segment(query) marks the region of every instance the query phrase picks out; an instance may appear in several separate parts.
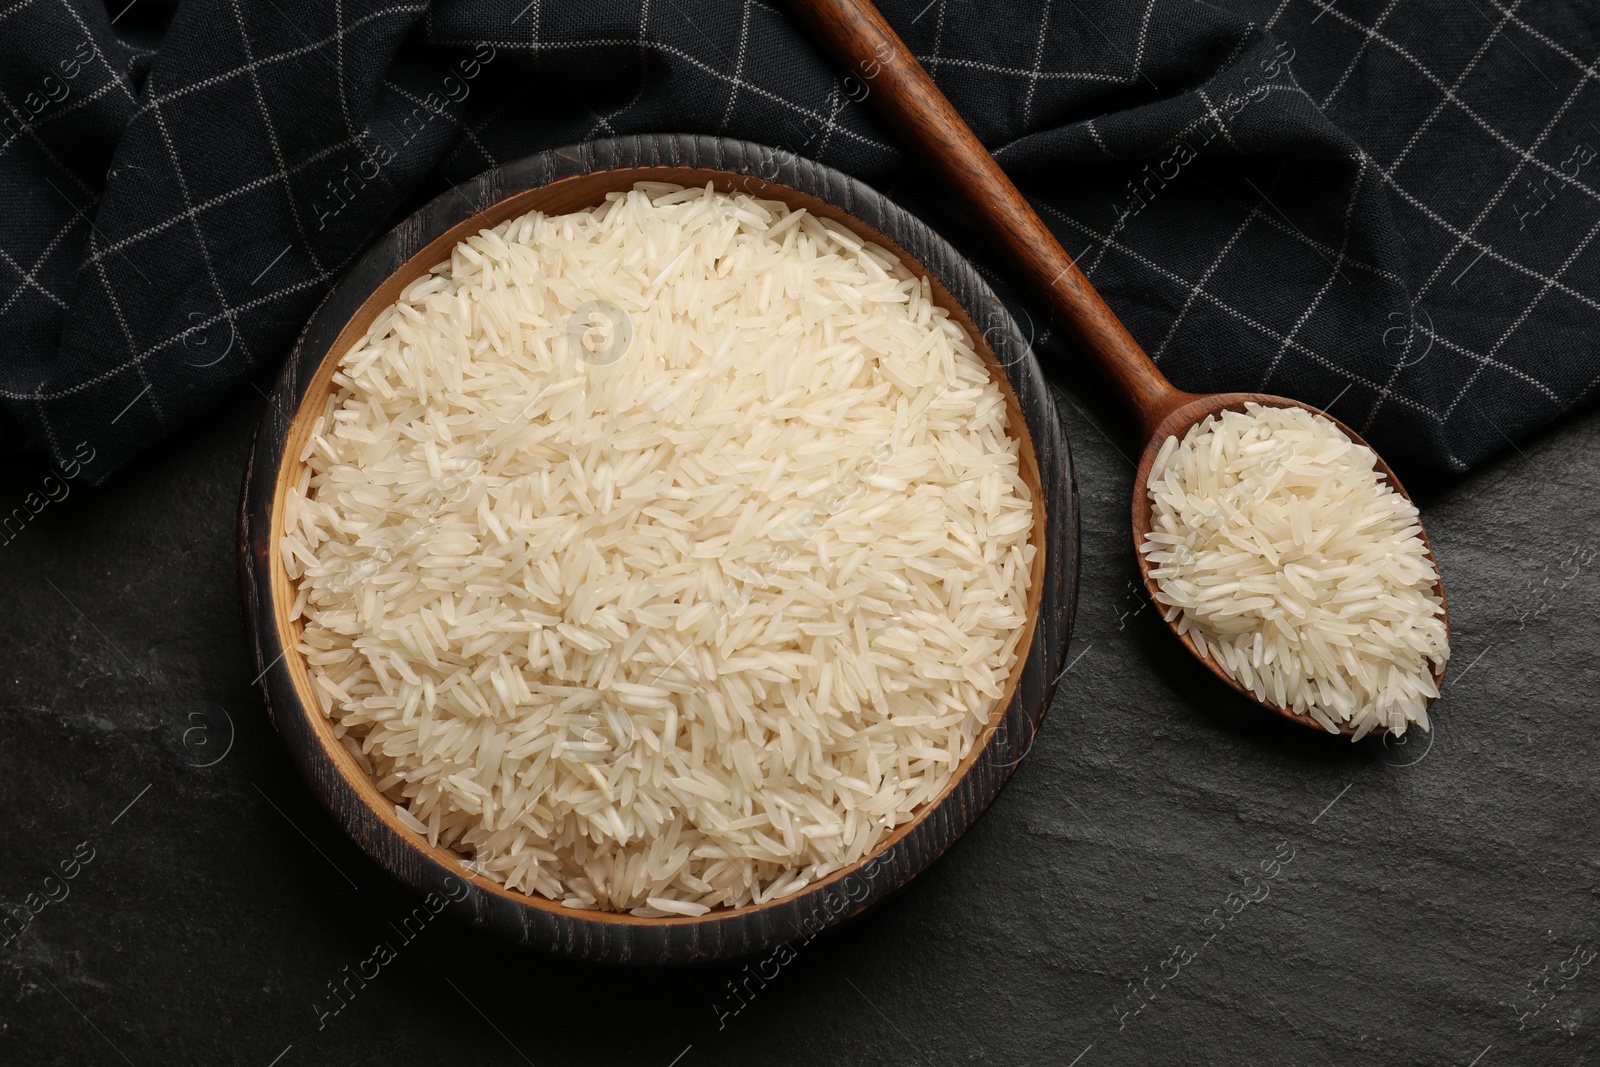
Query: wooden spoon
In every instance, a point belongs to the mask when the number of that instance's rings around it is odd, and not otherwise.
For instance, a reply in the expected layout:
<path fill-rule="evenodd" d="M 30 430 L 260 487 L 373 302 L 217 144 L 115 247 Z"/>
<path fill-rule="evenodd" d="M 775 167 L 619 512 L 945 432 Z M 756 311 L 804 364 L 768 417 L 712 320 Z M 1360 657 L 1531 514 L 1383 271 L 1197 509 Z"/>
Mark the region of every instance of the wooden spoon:
<path fill-rule="evenodd" d="M 844 64 L 882 116 L 923 157 L 1020 273 L 1044 297 L 1058 322 L 1107 377 L 1112 388 L 1124 398 L 1146 443 L 1136 473 L 1132 504 L 1132 531 L 1140 572 L 1153 598 L 1158 590 L 1145 555 L 1137 550 L 1150 530 L 1152 508 L 1145 485 L 1160 445 L 1208 416 L 1226 410 L 1243 410 L 1247 403 L 1306 410 L 1327 417 L 1357 443 L 1366 444 L 1351 428 L 1309 405 L 1288 398 L 1254 393 L 1193 394 L 1175 388 L 1154 364 L 869 0 L 791 0 L 791 7 L 833 57 Z M 1186 633 L 1179 640 L 1217 676 L 1253 701 L 1258 698 L 1198 649 Z M 1302 725 L 1323 730 L 1312 718 L 1265 701 L 1256 702 Z M 1410 499 L 1397 477 L 1380 456 L 1375 465 L 1396 492 Z M 1423 542 L 1437 569 L 1431 543 L 1423 531 Z M 1444 605 L 1442 578 L 1434 590 Z M 1347 723 L 1336 732 L 1351 734 L 1355 729 Z M 1448 634 L 1448 609 L 1441 609 Z"/>

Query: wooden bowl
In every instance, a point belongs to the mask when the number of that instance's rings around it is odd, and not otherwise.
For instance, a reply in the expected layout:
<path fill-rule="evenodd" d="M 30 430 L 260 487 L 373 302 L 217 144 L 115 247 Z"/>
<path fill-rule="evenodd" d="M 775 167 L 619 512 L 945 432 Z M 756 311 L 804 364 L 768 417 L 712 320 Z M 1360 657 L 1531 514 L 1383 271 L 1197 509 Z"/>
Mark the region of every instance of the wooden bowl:
<path fill-rule="evenodd" d="M 1076 595 L 1078 514 L 1070 458 L 1049 388 L 1013 320 L 973 266 L 920 221 L 858 181 L 823 165 L 769 147 L 703 136 L 663 135 L 601 141 L 555 150 L 500 166 L 430 203 L 377 242 L 319 306 L 292 350 L 258 428 L 246 476 L 239 527 L 240 571 L 244 610 L 269 714 L 314 793 L 351 837 L 384 868 L 420 893 L 441 892 L 462 906 L 475 923 L 519 943 L 589 960 L 635 963 L 679 963 L 752 954 L 806 936 L 859 913 L 905 884 L 951 845 L 993 800 L 1031 743 L 1061 671 Z M 690 917 L 647 918 L 571 907 L 507 888 L 466 868 L 464 855 L 429 843 L 397 820 L 392 804 L 339 741 L 312 696 L 307 664 L 297 647 L 301 625 L 287 618 L 294 593 L 278 552 L 286 490 L 299 478 L 301 448 L 331 389 L 336 362 L 409 283 L 443 260 L 460 239 L 534 209 L 554 214 L 584 209 L 642 180 L 743 190 L 826 216 L 899 255 L 912 270 L 930 277 L 937 300 L 967 330 L 1007 396 L 1013 427 L 1026 426 L 1021 465 L 1040 502 L 1032 536 L 1037 546 L 1024 650 L 1005 695 L 947 789 L 863 861 L 783 899 Z"/>

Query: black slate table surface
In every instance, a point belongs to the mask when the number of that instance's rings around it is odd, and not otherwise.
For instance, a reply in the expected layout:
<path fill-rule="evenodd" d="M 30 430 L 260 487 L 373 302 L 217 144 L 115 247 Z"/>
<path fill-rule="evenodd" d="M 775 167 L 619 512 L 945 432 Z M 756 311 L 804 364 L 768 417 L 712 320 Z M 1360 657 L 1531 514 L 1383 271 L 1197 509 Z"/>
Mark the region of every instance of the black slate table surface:
<path fill-rule="evenodd" d="M 96 493 L 78 484 L 0 549 L 0 903 L 59 898 L 0 933 L 0 1064 L 631 1064 L 655 1067 L 767 1064 L 993 1064 L 1558 1065 L 1600 1062 L 1600 847 L 1593 724 L 1600 681 L 1600 531 L 1600 412 L 1582 413 L 1461 482 L 1418 491 L 1451 594 L 1455 658 L 1433 732 L 1394 746 L 1329 739 L 1251 710 L 1182 655 L 1136 587 L 1126 517 L 1132 468 L 1081 397 L 1057 396 L 1076 454 L 1083 508 L 1081 597 L 1068 674 L 1025 762 L 979 825 L 905 891 L 855 924 L 796 947 L 790 958 L 664 971 L 583 966 L 506 946 L 445 914 L 419 930 L 403 922 L 418 902 L 346 840 L 298 779 L 252 688 L 234 581 L 233 532 L 243 460 L 261 401 L 252 393 Z M 0 512 L 38 488 L 40 474 L 17 469 L 0 478 Z"/>

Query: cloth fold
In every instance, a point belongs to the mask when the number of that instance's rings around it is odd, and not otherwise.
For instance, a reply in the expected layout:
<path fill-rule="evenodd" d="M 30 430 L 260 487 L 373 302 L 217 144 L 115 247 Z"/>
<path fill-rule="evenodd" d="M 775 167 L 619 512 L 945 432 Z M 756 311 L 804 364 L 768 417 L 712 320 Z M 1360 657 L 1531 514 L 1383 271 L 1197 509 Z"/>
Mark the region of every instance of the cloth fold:
<path fill-rule="evenodd" d="M 1590 335 L 1600 323 L 1599 89 L 1593 71 L 1600 27 L 1575 5 L 1525 10 L 1519 0 L 1399 4 L 1393 0 L 1230 0 L 1219 6 L 1176 0 L 893 0 L 882 10 L 1165 372 L 1183 389 L 1279 392 L 1327 409 L 1366 435 L 1400 469 L 1466 470 L 1595 393 L 1600 366 Z M 68 461 L 81 441 L 95 448 L 94 481 L 219 403 L 282 357 L 319 299 L 370 241 L 422 201 L 498 163 L 558 145 L 641 132 L 714 133 L 778 146 L 854 173 L 921 214 L 977 260 L 1032 334 L 1045 371 L 1070 390 L 1079 363 L 967 222 L 870 113 L 871 80 L 837 74 L 780 8 L 754 0 L 440 0 L 231 0 L 227 3 L 15 0 L 0 10 L 0 359 L 0 447 Z"/>

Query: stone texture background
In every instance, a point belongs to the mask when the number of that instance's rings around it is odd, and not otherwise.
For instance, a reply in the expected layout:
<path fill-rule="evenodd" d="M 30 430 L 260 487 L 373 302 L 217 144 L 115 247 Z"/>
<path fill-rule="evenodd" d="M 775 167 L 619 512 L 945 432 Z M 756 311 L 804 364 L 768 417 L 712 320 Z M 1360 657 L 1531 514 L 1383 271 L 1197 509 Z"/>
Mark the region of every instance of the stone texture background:
<path fill-rule="evenodd" d="M 1252 711 L 1182 656 L 1136 590 L 1126 523 L 1131 469 L 1078 396 L 1057 397 L 1076 451 L 1083 506 L 1083 590 L 1067 678 L 1027 760 L 976 829 L 904 892 L 857 923 L 808 943 L 735 1014 L 727 983 L 744 977 L 739 963 L 662 972 L 581 966 L 504 946 L 443 914 L 319 1029 L 328 983 L 369 956 L 417 902 L 364 857 L 310 798 L 266 720 L 247 660 L 234 583 L 233 532 L 242 465 L 261 400 L 249 391 L 191 437 L 142 460 L 98 493 L 79 484 L 0 551 L 0 902 L 22 901 L 86 840 L 94 857 L 0 954 L 0 1062 L 11 1064 L 589 1064 L 1080 1064 L 1579 1064 L 1600 1061 L 1600 863 L 1592 706 L 1598 688 L 1600 412 L 1583 413 L 1458 483 L 1417 491 L 1444 567 L 1454 623 L 1454 662 L 1434 733 L 1395 747 L 1326 738 Z M 0 506 L 20 502 L 42 475 L 14 470 L 0 477 Z"/>

